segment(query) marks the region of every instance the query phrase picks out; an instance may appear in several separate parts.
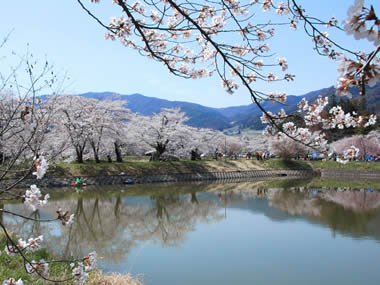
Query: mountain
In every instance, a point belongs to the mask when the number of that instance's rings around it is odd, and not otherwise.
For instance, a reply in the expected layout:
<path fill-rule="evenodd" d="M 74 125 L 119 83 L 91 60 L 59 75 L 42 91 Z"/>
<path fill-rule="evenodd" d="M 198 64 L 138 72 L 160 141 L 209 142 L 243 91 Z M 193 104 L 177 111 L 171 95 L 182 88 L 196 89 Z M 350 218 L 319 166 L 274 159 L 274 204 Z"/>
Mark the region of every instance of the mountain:
<path fill-rule="evenodd" d="M 151 97 L 144 96 L 140 94 L 122 95 L 110 92 L 104 92 L 100 93 L 88 92 L 89 93 L 80 94 L 80 96 L 102 100 L 108 97 L 114 96 L 119 99 L 127 101 L 127 108 L 133 112 L 148 116 L 152 115 L 154 113 L 159 113 L 164 108 L 180 108 L 183 113 L 184 111 L 189 118 L 187 124 L 194 127 L 211 128 L 219 130 L 223 130 L 231 127 L 230 119 L 226 117 L 216 109 L 203 106 L 198 104 L 179 101 L 172 101 Z"/>
<path fill-rule="evenodd" d="M 150 115 L 160 112 L 162 108 L 180 108 L 189 118 L 187 124 L 191 126 L 221 130 L 232 128 L 239 128 L 262 129 L 265 127 L 261 124 L 260 117 L 263 114 L 259 107 L 255 104 L 223 108 L 212 108 L 193 103 L 178 101 L 171 101 L 152 97 L 148 97 L 140 94 L 123 95 L 111 92 L 103 92 L 99 93 L 93 92 L 78 95 L 90 98 L 95 98 L 101 100 L 112 97 L 128 101 L 127 106 L 132 112 L 144 115 Z M 294 112 L 297 109 L 296 104 L 300 102 L 303 98 L 312 102 L 320 95 L 330 97 L 335 94 L 335 87 L 329 87 L 317 90 L 299 96 L 289 95 L 287 101 L 287 105 L 284 105 L 270 101 L 266 101 L 262 102 L 262 107 L 266 110 L 273 112 L 279 112 L 282 108 L 288 113 Z M 371 112 L 380 114 L 380 82 L 374 86 L 366 88 L 366 94 L 367 108 Z M 354 88 L 350 90 L 354 98 L 359 97 L 358 89 Z"/>

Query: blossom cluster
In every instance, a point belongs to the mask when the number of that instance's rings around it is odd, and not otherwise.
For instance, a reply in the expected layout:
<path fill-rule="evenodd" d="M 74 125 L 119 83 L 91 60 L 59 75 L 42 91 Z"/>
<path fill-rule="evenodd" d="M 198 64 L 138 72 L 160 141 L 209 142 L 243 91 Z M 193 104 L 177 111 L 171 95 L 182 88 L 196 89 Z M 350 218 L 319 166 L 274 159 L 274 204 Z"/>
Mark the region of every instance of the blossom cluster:
<path fill-rule="evenodd" d="M 83 284 L 87 281 L 88 277 L 88 273 L 87 272 L 95 268 L 96 266 L 97 260 L 97 256 L 96 252 L 92 252 L 87 255 L 87 256 L 83 258 L 83 262 L 78 262 L 77 264 L 73 263 L 71 264 L 72 270 L 72 275 L 74 278 L 73 283 L 76 284 Z"/>
<path fill-rule="evenodd" d="M 304 120 L 307 126 L 313 126 L 321 124 L 324 130 L 338 128 L 340 129 L 352 127 L 360 127 L 362 126 L 367 127 L 376 124 L 376 115 L 372 114 L 366 118 L 362 116 L 357 116 L 356 112 L 350 113 L 345 113 L 341 106 L 337 106 L 333 107 L 329 110 L 329 117 L 323 117 L 322 113 L 328 103 L 328 97 L 319 96 L 313 104 L 309 104 L 305 97 L 298 105 L 299 111 L 300 113 L 305 112 Z"/>
<path fill-rule="evenodd" d="M 363 84 L 367 84 L 372 87 L 379 81 L 380 77 L 380 57 L 375 56 L 370 63 L 367 63 L 368 56 L 362 52 L 360 59 L 356 60 L 350 59 L 344 56 L 343 55 L 339 57 L 339 63 L 337 67 L 339 72 L 339 76 L 338 81 L 336 87 L 337 91 L 337 95 L 352 97 L 349 88 L 351 86 L 360 86 Z M 360 77 L 357 75 L 361 72 L 365 72 L 364 76 Z M 367 68 L 363 69 L 365 65 Z"/>
<path fill-rule="evenodd" d="M 343 154 L 344 154 L 345 159 L 354 159 L 358 157 L 360 149 L 352 145 L 351 147 L 346 150 L 345 150 Z"/>
<path fill-rule="evenodd" d="M 348 87 L 353 85 L 360 86 L 366 84 L 373 86 L 380 79 L 380 58 L 376 55 L 379 49 L 380 41 L 380 33 L 379 29 L 380 25 L 380 20 L 376 15 L 373 6 L 369 8 L 364 7 L 364 0 L 355 0 L 355 1 L 348 11 L 348 16 L 344 23 L 344 29 L 348 35 L 353 35 L 357 40 L 362 39 L 366 39 L 371 42 L 376 46 L 376 50 L 369 54 L 362 53 L 358 54 L 356 59 L 350 59 L 342 55 L 338 66 L 338 70 L 340 73 L 337 84 L 338 94 L 351 96 Z"/>
<path fill-rule="evenodd" d="M 37 262 L 33 260 L 32 262 L 28 263 L 25 265 L 27 273 L 31 274 L 36 273 L 43 276 L 47 276 L 49 268 L 49 264 L 43 259 L 42 259 L 38 262 Z"/>
<path fill-rule="evenodd" d="M 38 179 L 44 178 L 43 177 L 46 173 L 48 168 L 48 164 L 44 156 L 41 156 L 37 159 L 35 159 L 34 164 L 36 171 L 32 173 L 37 176 L 35 177 Z"/>
<path fill-rule="evenodd" d="M 3 281 L 2 285 L 23 285 L 23 281 L 20 279 L 16 281 L 14 278 L 9 278 L 11 279 L 5 280 Z"/>
<path fill-rule="evenodd" d="M 69 215 L 69 211 L 63 212 L 61 208 L 59 208 L 56 212 L 58 215 L 58 220 L 60 220 L 63 226 L 67 226 L 72 224 L 74 221 L 74 214 Z"/>
<path fill-rule="evenodd" d="M 88 279 L 88 274 L 85 270 L 83 263 L 79 262 L 76 267 L 74 263 L 71 264 L 73 280 L 73 284 L 84 284 Z"/>
<path fill-rule="evenodd" d="M 268 94 L 267 93 L 267 98 L 273 101 L 281 103 L 285 103 L 287 99 L 287 94 L 283 92 L 282 93 L 272 92 Z"/>
<path fill-rule="evenodd" d="M 321 151 L 326 151 L 328 148 L 328 143 L 322 131 L 325 130 L 337 128 L 342 129 L 352 127 L 367 127 L 376 124 L 376 115 L 372 114 L 366 118 L 362 116 L 358 116 L 355 112 L 346 114 L 340 106 L 336 106 L 330 109 L 328 115 L 322 113 L 328 104 L 328 97 L 319 96 L 314 103 L 309 103 L 304 97 L 298 104 L 298 112 L 303 115 L 303 119 L 307 128 L 298 127 L 292 122 L 284 122 L 284 120 L 290 117 L 283 109 L 277 114 L 270 112 L 263 113 L 261 120 L 263 124 L 276 124 L 276 130 L 271 126 L 267 126 L 264 132 L 265 135 L 272 137 L 278 140 L 283 140 L 289 138 L 289 137 L 305 145 L 317 148 Z M 312 131 L 308 129 L 316 126 L 320 126 L 322 130 L 318 131 Z M 278 95 L 268 94 L 269 99 L 273 99 L 278 98 Z M 348 158 L 352 152 L 352 151 L 347 153 Z M 281 101 L 277 99 L 276 101 Z"/>
<path fill-rule="evenodd" d="M 21 248 L 31 252 L 34 252 L 40 249 L 41 248 L 41 244 L 43 240 L 43 236 L 41 235 L 36 238 L 30 238 L 27 242 L 22 239 L 20 239 L 18 240 L 18 244 Z"/>
<path fill-rule="evenodd" d="M 39 199 L 43 196 L 42 195 L 39 188 L 35 185 L 31 185 L 30 188 L 30 190 L 27 190 L 24 196 L 25 202 L 24 200 L 24 204 L 32 209 L 32 211 L 34 211 L 39 208 L 47 204 L 48 200 L 50 196 L 49 194 L 46 194 L 43 199 Z"/>
<path fill-rule="evenodd" d="M 18 252 L 18 250 L 16 246 L 10 245 L 6 245 L 5 248 L 5 253 L 9 256 L 13 256 L 17 254 Z"/>
<path fill-rule="evenodd" d="M 355 0 L 354 4 L 349 8 L 348 12 L 348 16 L 344 23 L 344 28 L 347 33 L 353 35 L 357 39 L 361 39 L 365 38 L 370 41 L 376 46 L 380 44 L 379 27 L 380 25 L 379 20 L 376 16 L 373 6 L 369 9 L 364 7 L 364 0 Z M 369 24 L 369 26 L 366 25 Z"/>

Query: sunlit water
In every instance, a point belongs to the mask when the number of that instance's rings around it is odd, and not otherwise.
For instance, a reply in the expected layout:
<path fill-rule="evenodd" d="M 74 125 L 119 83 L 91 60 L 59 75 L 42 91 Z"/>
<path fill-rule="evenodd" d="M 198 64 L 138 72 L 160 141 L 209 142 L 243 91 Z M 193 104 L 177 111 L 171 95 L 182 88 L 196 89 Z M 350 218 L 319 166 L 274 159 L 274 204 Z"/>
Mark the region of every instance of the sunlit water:
<path fill-rule="evenodd" d="M 64 228 L 57 223 L 33 224 L 8 216 L 3 217 L 5 223 L 26 238 L 42 233 L 49 242 L 47 247 L 59 254 L 82 256 L 93 250 L 101 257 L 99 264 L 103 271 L 141 274 L 146 284 L 170 285 L 205 284 L 380 284 L 380 191 L 375 190 L 342 188 L 336 189 L 309 189 L 301 186 L 290 188 L 273 188 L 266 182 L 248 182 L 239 184 L 176 185 L 125 186 L 102 188 L 85 188 L 78 193 L 75 189 L 66 189 L 64 193 L 53 193 L 49 206 L 40 212 L 41 217 L 51 217 L 59 206 L 76 214 L 76 223 L 70 228 Z M 10 204 L 4 208 L 18 212 L 24 211 L 22 205 Z"/>

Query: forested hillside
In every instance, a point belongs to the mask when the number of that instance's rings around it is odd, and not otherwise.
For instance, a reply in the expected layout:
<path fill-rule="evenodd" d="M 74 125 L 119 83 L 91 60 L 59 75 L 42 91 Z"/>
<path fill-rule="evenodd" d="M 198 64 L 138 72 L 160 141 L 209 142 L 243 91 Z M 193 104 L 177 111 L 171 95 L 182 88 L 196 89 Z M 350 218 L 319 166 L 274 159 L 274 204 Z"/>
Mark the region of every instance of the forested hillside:
<path fill-rule="evenodd" d="M 259 130 L 264 128 L 260 121 L 261 111 L 255 104 L 222 108 L 212 108 L 193 103 L 178 101 L 171 101 L 152 97 L 148 97 L 140 94 L 123 95 L 111 92 L 103 92 L 101 93 L 89 92 L 80 95 L 85 97 L 103 99 L 113 97 L 129 101 L 127 107 L 133 112 L 145 115 L 151 115 L 154 113 L 159 113 L 162 108 L 180 108 L 189 118 L 188 125 L 196 127 L 209 128 L 223 130 L 235 127 L 245 129 L 252 129 Z M 267 101 L 262 104 L 265 109 L 274 112 L 278 112 L 283 107 L 288 114 L 296 110 L 296 104 L 304 98 L 310 101 L 312 101 L 320 95 L 332 97 L 335 93 L 335 87 L 330 87 L 310 92 L 301 96 L 296 96 L 292 95 L 288 96 L 287 106 L 282 105 L 271 101 Z M 380 83 L 372 87 L 367 87 L 366 94 L 364 101 L 368 110 L 372 113 L 380 113 Z M 358 89 L 352 89 L 351 92 L 355 100 L 364 100 L 359 97 Z M 342 98 L 336 97 L 337 102 Z"/>

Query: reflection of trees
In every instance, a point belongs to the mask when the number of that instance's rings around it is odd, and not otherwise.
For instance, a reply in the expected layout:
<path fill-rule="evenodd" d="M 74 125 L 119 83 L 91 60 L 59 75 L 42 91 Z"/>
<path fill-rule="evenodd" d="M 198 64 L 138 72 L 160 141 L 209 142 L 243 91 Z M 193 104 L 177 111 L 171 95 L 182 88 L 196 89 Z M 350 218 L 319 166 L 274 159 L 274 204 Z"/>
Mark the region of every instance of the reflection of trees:
<path fill-rule="evenodd" d="M 155 188 L 145 196 L 138 196 L 135 192 L 123 193 L 119 192 L 95 194 L 89 191 L 63 197 L 59 200 L 50 200 L 48 208 L 42 209 L 39 213 L 42 219 L 55 215 L 55 211 L 59 206 L 74 213 L 76 222 L 70 228 L 62 228 L 59 223 L 39 224 L 26 223 L 14 217 L 4 216 L 3 221 L 11 228 L 18 232 L 23 229 L 22 238 L 35 237 L 42 233 L 49 240 L 55 240 L 56 244 L 46 244 L 52 249 L 65 255 L 81 255 L 95 249 L 108 263 L 124 260 L 130 255 L 132 249 L 140 247 L 143 243 L 150 242 L 158 243 L 165 247 L 180 246 L 185 240 L 188 233 L 195 230 L 198 223 L 216 222 L 224 217 L 220 207 L 240 208 L 264 214 L 270 218 L 283 221 L 290 219 L 289 215 L 327 226 L 335 231 L 352 236 L 370 236 L 380 240 L 380 192 L 343 191 L 297 188 L 286 190 L 279 188 L 265 188 L 262 183 L 233 183 L 224 185 L 212 184 L 196 188 L 211 192 L 195 192 L 193 185 L 187 185 L 183 188 L 172 188 L 165 192 L 163 188 Z M 13 204 L 4 207 L 12 207 L 15 212 L 21 212 L 22 205 Z"/>
<path fill-rule="evenodd" d="M 380 192 L 370 192 L 355 190 L 338 191 L 332 190 L 327 190 L 319 191 L 316 189 L 305 191 L 299 191 L 299 188 L 292 191 L 276 191 L 269 195 L 270 205 L 288 214 L 293 215 L 306 216 L 319 223 L 326 224 L 335 232 L 336 231 L 353 236 L 372 236 L 380 240 Z"/>
<path fill-rule="evenodd" d="M 255 212 L 263 212 L 268 218 L 284 221 L 291 218 L 285 215 L 281 216 L 270 208 L 261 206 L 257 203 L 252 202 L 263 198 L 267 199 L 270 207 L 277 209 L 291 216 L 298 216 L 303 219 L 305 217 L 314 223 L 316 222 L 327 226 L 335 232 L 339 232 L 353 236 L 370 236 L 380 240 L 380 192 L 375 191 L 373 192 L 354 190 L 347 190 L 308 189 L 303 187 L 293 188 L 286 190 L 282 188 L 265 188 L 261 186 L 256 188 L 245 188 L 240 187 L 229 191 L 219 191 L 217 194 L 221 203 L 226 206 L 249 208 Z M 252 201 L 243 207 L 241 201 Z"/>
<path fill-rule="evenodd" d="M 123 260 L 130 254 L 131 249 L 139 246 L 141 242 L 149 241 L 159 243 L 163 246 L 179 246 L 185 239 L 188 232 L 195 230 L 196 224 L 200 222 L 205 223 L 216 221 L 222 218 L 218 211 L 218 205 L 217 201 L 202 200 L 198 201 L 196 192 L 183 195 L 161 195 L 138 197 L 138 203 L 135 197 L 131 197 L 119 195 L 104 199 L 95 198 L 85 199 L 81 197 L 76 200 L 51 200 L 44 211 L 53 216 L 57 208 L 61 207 L 75 214 L 75 223 L 67 229 L 55 224 L 55 230 L 50 225 L 44 224 L 39 225 L 38 231 L 44 234 L 46 240 L 50 240 L 54 236 L 55 244 L 46 245 L 58 253 L 67 256 L 77 255 L 81 256 L 91 250 L 96 250 L 100 256 L 109 261 L 116 262 Z M 21 225 L 24 233 L 29 230 L 31 225 Z M 17 227 L 17 222 L 13 222 L 13 226 Z"/>
<path fill-rule="evenodd" d="M 355 211 L 365 211 L 369 209 L 375 209 L 380 207 L 380 192 L 369 192 L 366 190 L 355 191 L 351 190 L 338 189 L 337 191 L 325 191 L 321 196 L 324 200 L 333 202 L 342 206 L 347 209 L 351 209 Z"/>
<path fill-rule="evenodd" d="M 149 208 L 145 208 L 133 217 L 136 222 L 130 230 L 133 234 L 134 239 L 141 240 L 153 240 L 159 242 L 164 246 L 178 246 L 180 242 L 184 240 L 186 233 L 194 230 L 197 223 L 201 222 L 205 223 L 218 220 L 222 217 L 217 213 L 218 207 L 216 201 L 207 201 L 209 200 L 198 201 L 195 193 L 186 196 L 170 195 L 161 195 L 152 197 L 153 204 Z"/>
<path fill-rule="evenodd" d="M 271 206 L 276 208 L 291 215 L 303 215 L 316 217 L 321 215 L 321 206 L 318 198 L 309 195 L 299 191 L 294 192 L 290 191 L 276 190 L 278 191 L 271 191 L 268 197 L 270 205 Z"/>

